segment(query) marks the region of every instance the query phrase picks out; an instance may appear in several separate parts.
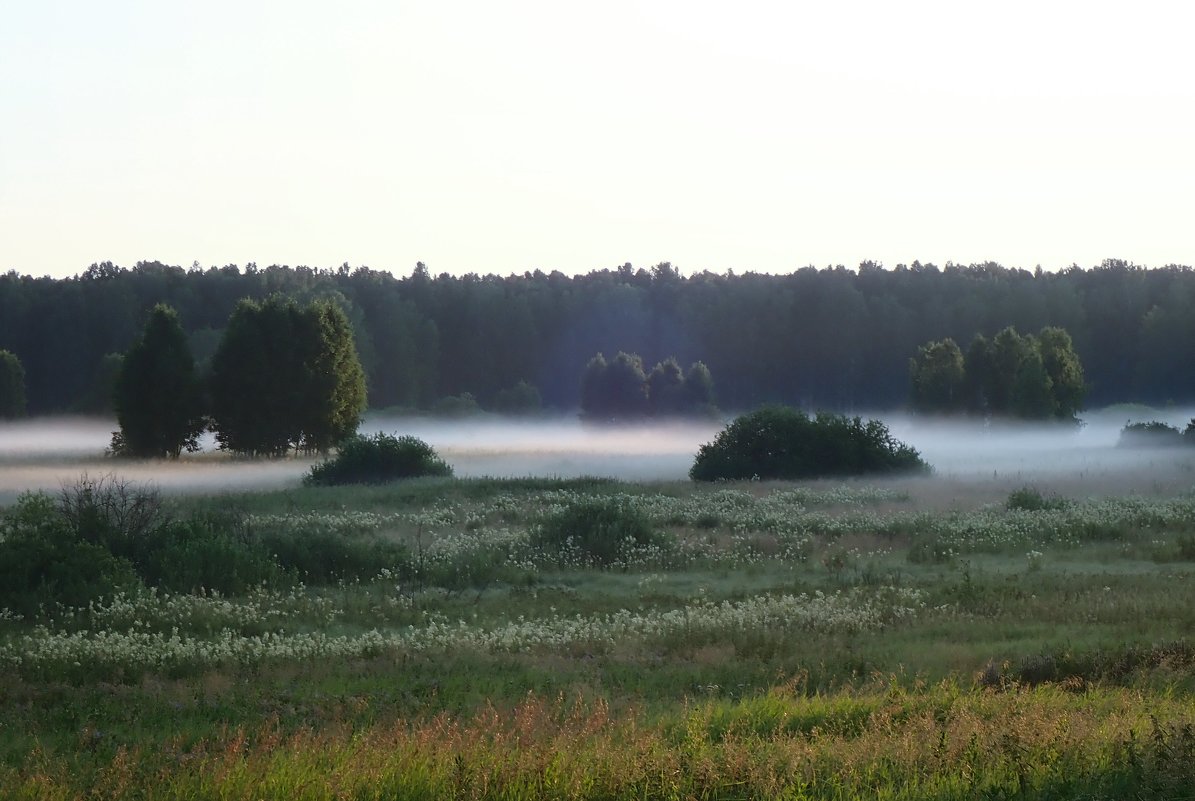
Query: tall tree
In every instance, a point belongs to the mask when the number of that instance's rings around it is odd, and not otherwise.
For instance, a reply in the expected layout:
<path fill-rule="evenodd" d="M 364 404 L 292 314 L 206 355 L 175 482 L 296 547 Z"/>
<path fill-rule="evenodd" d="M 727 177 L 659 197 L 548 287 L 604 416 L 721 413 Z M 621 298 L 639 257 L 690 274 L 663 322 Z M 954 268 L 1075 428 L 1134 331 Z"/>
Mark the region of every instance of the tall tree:
<path fill-rule="evenodd" d="M 113 437 L 113 449 L 121 454 L 141 458 L 177 458 L 184 449 L 191 451 L 198 449 L 198 437 L 204 428 L 201 384 L 195 373 L 194 362 L 177 313 L 169 306 L 158 304 L 152 310 L 140 337 L 124 355 L 115 383 L 113 403 L 120 429 Z"/>
<path fill-rule="evenodd" d="M 621 352 L 608 364 L 605 376 L 608 396 L 610 416 L 614 419 L 622 421 L 638 419 L 645 415 L 648 409 L 647 402 L 646 379 L 642 361 L 638 355 Z"/>
<path fill-rule="evenodd" d="M 911 405 L 914 410 L 925 413 L 943 414 L 962 411 L 966 404 L 966 377 L 963 354 L 953 339 L 948 338 L 937 342 L 932 342 L 920 347 L 916 356 L 910 360 L 909 369 L 911 389 Z"/>
<path fill-rule="evenodd" d="M 684 383 L 686 412 L 694 414 L 713 414 L 717 412 L 714 390 L 714 384 L 710 370 L 702 361 L 692 363 L 686 374 Z"/>
<path fill-rule="evenodd" d="M 1014 412 L 1013 388 L 1017 383 L 1022 364 L 1029 358 L 1034 346 L 1031 338 L 1021 337 L 1013 327 L 1009 326 L 997 333 L 991 344 L 992 369 L 988 374 L 988 382 L 985 387 L 989 408 L 993 414 L 1004 415 Z"/>
<path fill-rule="evenodd" d="M 995 381 L 992 349 L 991 342 L 981 334 L 976 334 L 969 345 L 965 358 L 965 387 L 968 411 L 979 414 L 986 414 L 990 412 L 989 401 L 989 389 Z"/>
<path fill-rule="evenodd" d="M 595 420 L 606 418 L 610 404 L 608 397 L 606 376 L 609 366 L 603 354 L 599 352 L 589 360 L 582 374 L 581 381 L 581 411 L 583 417 Z"/>
<path fill-rule="evenodd" d="M 342 309 L 329 301 L 317 301 L 302 311 L 300 317 L 301 377 L 302 390 L 300 447 L 309 452 L 325 452 L 357 431 L 366 404 L 365 374 L 357 354 L 350 322 Z"/>
<path fill-rule="evenodd" d="M 25 416 L 26 410 L 25 373 L 21 362 L 16 355 L 6 350 L 0 350 L 0 419 L 10 419 Z"/>
<path fill-rule="evenodd" d="M 355 431 L 365 404 L 364 376 L 353 343 L 350 326 L 343 313 L 334 304 L 318 302 L 301 309 L 294 301 L 275 295 L 262 303 L 244 299 L 235 309 L 212 361 L 211 390 L 213 424 L 220 447 L 249 455 L 282 456 L 291 449 L 324 450 Z"/>
<path fill-rule="evenodd" d="M 647 378 L 647 395 L 650 411 L 653 416 L 666 416 L 679 414 L 686 410 L 685 379 L 681 368 L 676 359 L 671 357 L 657 364 Z"/>
<path fill-rule="evenodd" d="M 1026 337 L 1027 345 L 1016 371 L 1009 393 L 1009 412 L 1016 417 L 1029 420 L 1044 420 L 1056 416 L 1056 406 L 1051 379 L 1045 368 L 1037 342 L 1031 337 Z"/>
<path fill-rule="evenodd" d="M 1056 327 L 1047 327 L 1040 331 L 1037 338 L 1044 369 L 1050 379 L 1055 406 L 1054 415 L 1063 419 L 1072 419 L 1082 408 L 1087 388 L 1085 383 L 1083 367 L 1074 349 L 1071 337 L 1064 329 Z"/>

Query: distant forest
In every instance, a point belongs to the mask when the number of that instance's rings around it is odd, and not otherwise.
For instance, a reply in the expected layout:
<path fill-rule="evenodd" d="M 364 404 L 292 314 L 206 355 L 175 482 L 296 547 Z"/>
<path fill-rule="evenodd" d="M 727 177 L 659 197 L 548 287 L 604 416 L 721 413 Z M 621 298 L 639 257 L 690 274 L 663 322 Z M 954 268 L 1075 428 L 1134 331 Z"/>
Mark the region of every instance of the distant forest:
<path fill-rule="evenodd" d="M 685 278 L 668 262 L 640 270 L 629 264 L 573 277 L 540 271 L 508 276 L 435 276 L 421 263 L 405 278 L 367 268 L 243 267 L 180 268 L 147 261 L 127 270 L 104 261 L 69 279 L 34 278 L 10 272 L 0 277 L 0 348 L 14 352 L 24 364 L 29 414 L 107 411 L 115 356 L 130 347 L 155 303 L 175 307 L 201 370 L 211 357 L 237 300 L 283 293 L 302 301 L 328 297 L 344 308 L 353 328 L 373 408 L 427 408 L 446 397 L 470 393 L 485 407 L 523 380 L 537 387 L 546 408 L 574 411 L 579 406 L 581 373 L 594 354 L 638 353 L 648 365 L 674 356 L 681 364 L 704 361 L 713 377 L 718 406 L 741 411 L 771 401 L 845 412 L 902 408 L 909 397 L 909 360 L 925 342 L 951 337 L 964 348 L 977 333 L 990 337 L 1010 324 L 1025 333 L 1056 325 L 1070 332 L 1089 382 L 1088 407 L 1130 400 L 1158 404 L 1195 401 L 1195 271 L 1185 265 L 1146 269 L 1121 261 L 1107 261 L 1095 268 L 1074 267 L 1055 273 L 1004 268 L 998 264 L 879 266 L 808 268 L 782 275 L 701 272 Z"/>

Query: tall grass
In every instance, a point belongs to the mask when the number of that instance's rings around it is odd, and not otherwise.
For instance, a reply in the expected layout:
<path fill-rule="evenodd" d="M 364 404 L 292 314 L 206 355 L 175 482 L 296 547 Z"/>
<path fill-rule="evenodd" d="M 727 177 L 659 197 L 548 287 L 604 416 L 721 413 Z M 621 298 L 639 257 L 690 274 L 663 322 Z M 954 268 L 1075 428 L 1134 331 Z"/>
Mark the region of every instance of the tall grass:
<path fill-rule="evenodd" d="M 827 799 L 1122 798 L 1184 799 L 1195 784 L 1195 709 L 1189 701 L 1156 698 L 1146 709 L 1135 692 L 1109 691 L 1079 695 L 1049 688 L 1000 693 L 966 692 L 949 683 L 914 693 L 878 688 L 832 698 L 805 698 L 780 692 L 734 704 L 699 704 L 657 724 L 637 713 L 613 715 L 605 703 L 528 697 L 512 708 L 484 706 L 466 717 L 445 715 L 357 728 L 333 721 L 319 728 L 287 733 L 269 724 L 192 743 L 175 742 L 158 749 L 125 748 L 79 774 L 71 758 L 36 755 L 2 777 L 11 797 L 70 798 L 86 792 L 105 798 L 179 798 L 531 799 L 692 798 L 723 799 Z"/>

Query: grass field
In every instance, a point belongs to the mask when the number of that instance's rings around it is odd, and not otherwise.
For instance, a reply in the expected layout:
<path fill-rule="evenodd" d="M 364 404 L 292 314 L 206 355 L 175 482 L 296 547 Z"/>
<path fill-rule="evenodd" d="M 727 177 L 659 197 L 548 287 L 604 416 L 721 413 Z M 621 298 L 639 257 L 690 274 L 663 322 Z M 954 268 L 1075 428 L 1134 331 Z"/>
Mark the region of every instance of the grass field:
<path fill-rule="evenodd" d="M 11 798 L 892 798 L 1195 798 L 1195 495 L 1066 498 L 1028 488 L 988 498 L 945 499 L 933 478 L 885 485 L 624 483 L 604 479 L 418 480 L 378 488 L 306 489 L 167 499 L 163 517 L 199 521 L 228 535 L 218 582 L 245 568 L 235 547 L 267 547 L 271 562 L 252 584 L 233 591 L 141 585 L 85 605 L 0 614 L 0 793 Z"/>

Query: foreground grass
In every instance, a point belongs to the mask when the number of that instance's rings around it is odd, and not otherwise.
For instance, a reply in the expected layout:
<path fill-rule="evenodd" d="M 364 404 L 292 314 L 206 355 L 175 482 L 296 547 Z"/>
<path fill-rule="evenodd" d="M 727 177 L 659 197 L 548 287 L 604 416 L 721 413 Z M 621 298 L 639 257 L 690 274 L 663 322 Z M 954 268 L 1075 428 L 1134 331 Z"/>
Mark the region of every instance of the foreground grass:
<path fill-rule="evenodd" d="M 761 799 L 1188 798 L 1195 783 L 1195 708 L 1189 699 L 1152 698 L 1127 690 L 1090 690 L 1077 693 L 1051 687 L 1000 692 L 967 691 L 949 683 L 914 691 L 873 686 L 828 697 L 806 697 L 783 688 L 745 701 L 692 703 L 656 722 L 636 713 L 613 715 L 604 703 L 528 698 L 510 710 L 487 705 L 464 717 L 446 715 L 360 726 L 336 720 L 291 732 L 269 723 L 197 741 L 183 737 L 121 749 L 109 759 L 84 763 L 34 752 L 24 765 L 0 773 L 9 798 L 76 798 L 85 789 L 104 798 L 188 798 L 531 799 L 666 798 Z"/>
<path fill-rule="evenodd" d="M 926 513 L 902 490 L 747 485 L 709 488 L 530 479 L 521 481 L 416 481 L 382 488 L 294 491 L 185 502 L 178 514 L 219 512 L 236 517 L 241 535 L 357 549 L 352 576 L 303 584 L 293 572 L 245 594 L 139 592 L 22 619 L 0 615 L 0 796 L 166 798 L 1058 798 L 1191 797 L 1195 675 L 1195 502 L 1189 498 L 1065 500 L 1020 493 L 1007 505 Z M 572 550 L 537 545 L 536 527 L 562 507 L 596 498 L 634 509 L 667 535 L 669 546 L 634 550 L 601 570 Z M 371 563 L 371 554 L 399 555 L 401 563 Z"/>

